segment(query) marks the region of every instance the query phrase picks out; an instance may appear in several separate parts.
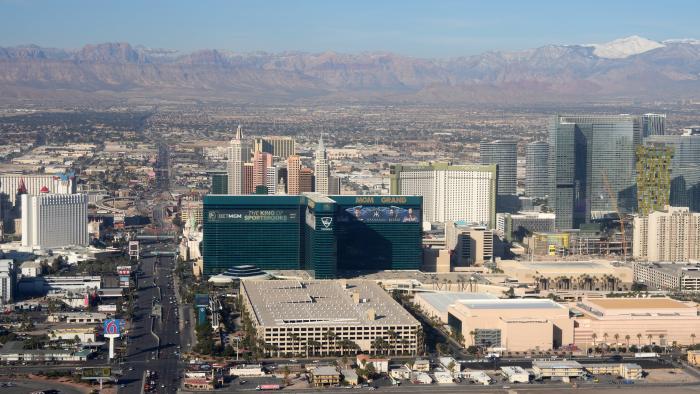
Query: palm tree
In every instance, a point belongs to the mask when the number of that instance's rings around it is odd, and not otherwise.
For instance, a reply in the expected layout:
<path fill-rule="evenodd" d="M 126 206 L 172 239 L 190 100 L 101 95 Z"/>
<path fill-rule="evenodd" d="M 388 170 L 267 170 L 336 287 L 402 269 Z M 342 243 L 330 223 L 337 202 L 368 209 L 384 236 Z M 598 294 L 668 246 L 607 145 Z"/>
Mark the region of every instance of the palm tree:
<path fill-rule="evenodd" d="M 616 345 L 619 344 L 619 340 L 620 336 L 617 332 L 613 337 L 615 338 L 615 343 Z"/>
<path fill-rule="evenodd" d="M 596 347 L 596 343 L 597 335 L 596 333 L 593 333 L 591 337 L 592 337 L 593 342 L 593 346 L 594 348 Z"/>
<path fill-rule="evenodd" d="M 652 334 L 648 334 L 647 337 L 649 341 L 649 345 L 651 345 L 653 336 Z"/>
<path fill-rule="evenodd" d="M 636 335 L 638 340 L 638 344 L 641 348 L 641 341 L 642 335 L 643 334 L 639 333 Z"/>
<path fill-rule="evenodd" d="M 296 345 L 297 349 L 297 355 L 302 353 L 301 352 L 300 347 L 302 342 L 299 335 L 295 333 L 290 333 L 288 336 L 291 342 Z"/>
<path fill-rule="evenodd" d="M 696 335 L 695 333 L 691 333 L 690 338 L 691 336 L 691 345 L 693 345 L 694 347 Z"/>
<path fill-rule="evenodd" d="M 310 347 L 311 349 L 311 353 L 313 354 L 317 353 L 314 351 L 321 346 L 321 343 L 320 342 L 316 340 L 310 339 L 311 340 L 307 340 L 306 344 L 307 348 Z"/>
<path fill-rule="evenodd" d="M 399 335 L 395 330 L 390 329 L 390 330 L 386 331 L 389 336 L 391 349 L 393 349 L 396 355 L 396 344 L 400 336 Z"/>
<path fill-rule="evenodd" d="M 631 338 L 629 334 L 628 333 L 625 337 L 626 342 L 626 346 L 629 350 L 629 342 Z"/>
<path fill-rule="evenodd" d="M 476 346 L 475 338 L 476 334 L 476 332 L 475 330 L 471 330 L 469 333 L 470 336 L 472 340 L 471 343 L 474 346 Z"/>
<path fill-rule="evenodd" d="M 603 336 L 604 341 L 607 347 L 608 343 L 608 334 L 606 333 L 604 333 Z"/>
<path fill-rule="evenodd" d="M 328 350 L 328 355 L 330 355 L 331 351 L 331 347 L 333 344 L 333 348 L 334 347 L 337 336 L 331 329 L 326 330 L 322 335 L 324 340 L 327 344 Z"/>

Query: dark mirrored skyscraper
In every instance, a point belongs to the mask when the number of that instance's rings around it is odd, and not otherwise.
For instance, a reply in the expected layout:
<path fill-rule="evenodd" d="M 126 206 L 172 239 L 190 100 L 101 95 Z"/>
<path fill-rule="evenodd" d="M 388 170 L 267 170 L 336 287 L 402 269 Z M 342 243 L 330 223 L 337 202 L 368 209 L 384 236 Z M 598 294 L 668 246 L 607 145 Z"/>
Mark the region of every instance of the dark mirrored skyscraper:
<path fill-rule="evenodd" d="M 510 140 L 495 140 L 497 141 L 483 142 L 480 145 L 480 156 L 481 164 L 497 164 L 497 195 L 515 195 L 517 183 L 517 142 Z"/>
<path fill-rule="evenodd" d="M 526 145 L 526 195 L 530 197 L 543 198 L 549 195 L 551 189 L 548 174 L 548 159 L 549 145 L 543 141 L 535 141 Z"/>
<path fill-rule="evenodd" d="M 635 187 L 634 117 L 627 115 L 585 115 L 565 116 L 559 115 L 552 118 L 549 130 L 549 176 L 553 184 L 549 203 L 554 208 L 556 216 L 556 228 L 561 229 L 577 228 L 582 224 L 612 212 L 634 212 L 636 204 Z"/>

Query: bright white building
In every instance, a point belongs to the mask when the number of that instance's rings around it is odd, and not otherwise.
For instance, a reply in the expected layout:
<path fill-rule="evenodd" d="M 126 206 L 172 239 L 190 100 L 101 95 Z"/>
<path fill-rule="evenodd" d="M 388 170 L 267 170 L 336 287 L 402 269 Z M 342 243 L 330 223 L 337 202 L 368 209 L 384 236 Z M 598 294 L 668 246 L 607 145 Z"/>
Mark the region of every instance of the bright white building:
<path fill-rule="evenodd" d="M 329 189 L 330 167 L 322 137 L 320 137 L 317 150 L 315 154 L 314 170 L 315 174 L 315 192 L 327 195 L 329 194 Z"/>
<path fill-rule="evenodd" d="M 6 194 L 9 200 L 12 204 L 16 204 L 16 197 L 19 189 L 24 185 L 24 192 L 31 195 L 35 195 L 40 194 L 42 188 L 47 188 L 51 194 L 72 194 L 76 193 L 76 178 L 74 173 L 67 173 L 65 174 L 0 174 L 0 194 Z"/>
<path fill-rule="evenodd" d="M 464 221 L 487 224 L 490 229 L 495 227 L 497 180 L 497 165 L 464 165 L 456 166 L 445 163 L 434 163 L 436 164 L 414 166 L 394 165 L 391 170 L 391 194 L 418 195 L 423 196 L 423 219 L 430 222 Z"/>
<path fill-rule="evenodd" d="M 89 242 L 88 229 L 88 199 L 86 194 L 73 194 L 67 195 L 42 193 L 38 195 L 22 195 L 22 246 L 29 247 L 34 249 L 57 248 L 72 245 L 87 246 Z"/>
<path fill-rule="evenodd" d="M 4 305 L 13 302 L 15 293 L 17 277 L 16 272 L 16 265 L 12 259 L 2 259 L 0 262 L 0 305 Z"/>
<path fill-rule="evenodd" d="M 230 141 L 228 149 L 228 161 L 227 165 L 228 183 L 228 194 L 233 194 L 240 195 L 243 191 L 243 164 L 249 161 L 250 157 L 250 152 L 243 140 L 242 133 L 242 127 L 239 125 L 236 131 L 235 138 Z"/>
<path fill-rule="evenodd" d="M 639 216 L 634 218 L 633 243 L 633 256 L 638 260 L 685 262 L 692 260 L 700 260 L 700 213 L 691 213 L 688 207 L 676 207 L 666 206 L 663 211 L 654 211 L 646 217 Z"/>

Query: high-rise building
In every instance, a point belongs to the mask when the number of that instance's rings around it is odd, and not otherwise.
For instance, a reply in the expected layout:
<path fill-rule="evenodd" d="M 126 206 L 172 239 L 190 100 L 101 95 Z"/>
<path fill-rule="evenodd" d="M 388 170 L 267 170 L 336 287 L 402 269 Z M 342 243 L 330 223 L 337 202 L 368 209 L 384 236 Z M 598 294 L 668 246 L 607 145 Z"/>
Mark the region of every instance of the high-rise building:
<path fill-rule="evenodd" d="M 287 160 L 287 194 L 292 195 L 296 195 L 300 194 L 300 181 L 301 163 L 299 155 L 291 155 Z"/>
<path fill-rule="evenodd" d="M 622 213 L 634 211 L 636 203 L 635 190 L 634 141 L 634 117 L 627 115 L 595 115 L 563 116 L 553 116 L 549 129 L 549 177 L 552 187 L 548 202 L 554 209 L 556 216 L 556 225 L 558 229 L 573 229 L 596 218 L 618 210 Z"/>
<path fill-rule="evenodd" d="M 228 196 L 208 195 L 204 197 L 204 212 L 203 243 L 204 273 L 208 275 L 217 274 L 237 265 L 251 264 L 263 269 L 287 269 L 311 271 L 316 278 L 334 278 L 338 269 L 352 270 L 418 269 L 422 263 L 421 198 L 416 196 L 327 196 L 316 193 L 306 193 L 301 195 L 270 195 Z"/>
<path fill-rule="evenodd" d="M 530 197 L 541 198 L 547 197 L 551 191 L 551 187 L 548 174 L 548 168 L 549 146 L 545 141 L 534 141 L 526 145 L 526 195 Z"/>
<path fill-rule="evenodd" d="M 253 171 L 253 188 L 266 185 L 267 181 L 267 169 L 272 166 L 272 155 L 269 153 L 256 151 L 254 154 L 253 163 L 254 166 Z"/>
<path fill-rule="evenodd" d="M 86 194 L 79 194 L 64 195 L 56 194 L 48 194 L 48 190 L 39 195 L 22 195 L 22 245 L 36 249 L 61 247 L 73 245 L 87 246 L 89 241 L 88 236 L 88 216 L 87 211 L 88 199 Z"/>
<path fill-rule="evenodd" d="M 461 221 L 446 223 L 445 230 L 446 246 L 451 253 L 453 266 L 482 266 L 484 263 L 492 261 L 494 257 L 494 231 L 481 225 L 473 225 L 469 223 Z"/>
<path fill-rule="evenodd" d="M 228 181 L 228 194 L 234 194 L 236 195 L 243 194 L 243 167 L 244 163 L 248 162 L 250 157 L 250 152 L 246 144 L 243 140 L 242 131 L 242 127 L 239 125 L 236 131 L 235 137 L 230 141 L 228 149 L 228 161 L 227 165 Z"/>
<path fill-rule="evenodd" d="M 314 173 L 312 169 L 307 167 L 303 167 L 300 171 L 299 178 L 299 189 L 300 193 L 305 193 L 314 192 Z"/>
<path fill-rule="evenodd" d="M 633 255 L 635 259 L 653 261 L 683 262 L 700 259 L 700 213 L 691 213 L 687 207 L 672 207 L 668 206 L 662 211 L 655 211 L 646 216 L 638 216 L 634 219 L 633 242 Z"/>
<path fill-rule="evenodd" d="M 17 267 L 12 259 L 0 259 L 0 306 L 6 305 L 14 302 L 17 284 Z"/>
<path fill-rule="evenodd" d="M 267 168 L 266 185 L 269 194 L 277 194 L 277 187 L 279 183 L 279 179 L 278 172 L 279 168 L 276 166 L 271 166 Z"/>
<path fill-rule="evenodd" d="M 243 176 L 243 183 L 242 194 L 254 194 L 255 190 L 253 179 L 254 171 L 254 163 L 244 163 L 242 168 Z"/>
<path fill-rule="evenodd" d="M 637 202 L 639 214 L 646 216 L 651 212 L 661 210 L 669 204 L 671 180 L 671 165 L 673 154 L 673 148 L 664 146 L 655 146 L 651 145 L 643 146 L 641 145 L 636 147 L 636 160 Z"/>
<path fill-rule="evenodd" d="M 228 194 L 228 173 L 220 171 L 214 171 L 209 173 L 210 183 L 211 185 L 209 194 Z"/>
<path fill-rule="evenodd" d="M 642 122 L 642 134 L 644 138 L 654 135 L 665 135 L 665 126 L 666 114 L 660 114 L 648 113 L 641 116 Z"/>
<path fill-rule="evenodd" d="M 296 147 L 294 138 L 286 136 L 269 136 L 256 138 L 255 137 L 253 151 L 255 152 L 259 151 L 269 153 L 282 160 L 286 160 L 290 156 L 296 154 Z"/>
<path fill-rule="evenodd" d="M 689 207 L 692 212 L 700 212 L 700 134 L 695 134 L 690 131 L 683 135 L 653 135 L 644 140 L 646 144 L 661 145 L 673 148 L 673 158 L 671 162 L 671 182 L 670 205 L 675 206 Z"/>
<path fill-rule="evenodd" d="M 517 191 L 517 142 L 508 140 L 497 140 L 495 141 L 482 142 L 480 145 L 480 160 L 481 164 L 486 165 L 493 164 L 497 165 L 497 195 L 515 195 Z"/>
<path fill-rule="evenodd" d="M 418 195 L 423 197 L 423 219 L 430 222 L 444 222 L 464 220 L 473 223 L 486 225 L 490 228 L 494 228 L 496 211 L 496 192 L 497 172 L 496 165 L 450 165 L 446 163 L 437 163 L 429 165 L 419 165 L 415 166 L 395 165 L 391 166 L 391 194 L 403 194 Z"/>
<path fill-rule="evenodd" d="M 322 137 L 321 135 L 315 155 L 314 169 L 315 179 L 315 192 L 327 195 L 329 193 L 330 167 Z"/>
<path fill-rule="evenodd" d="M 77 179 L 75 173 L 47 174 L 0 174 L 0 194 L 6 195 L 11 204 L 19 204 L 17 197 L 21 184 L 24 185 L 25 193 L 34 195 L 39 194 L 41 189 L 45 187 L 49 189 L 50 193 L 57 194 L 75 194 L 77 191 Z"/>

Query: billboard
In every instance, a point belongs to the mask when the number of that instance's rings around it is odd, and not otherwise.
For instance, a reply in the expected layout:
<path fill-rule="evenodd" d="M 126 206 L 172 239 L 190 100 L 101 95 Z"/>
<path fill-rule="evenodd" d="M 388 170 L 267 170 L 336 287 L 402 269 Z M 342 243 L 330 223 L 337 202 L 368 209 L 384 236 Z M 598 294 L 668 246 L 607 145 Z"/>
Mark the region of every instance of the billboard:
<path fill-rule="evenodd" d="M 225 210 L 212 210 L 207 212 L 207 222 L 212 223 L 254 223 L 258 222 L 265 223 L 278 223 L 297 222 L 299 214 L 297 209 L 229 209 Z"/>
<path fill-rule="evenodd" d="M 123 329 L 125 325 L 125 320 L 121 319 L 106 319 L 103 323 L 103 334 L 106 335 L 120 336 Z"/>
<path fill-rule="evenodd" d="M 117 273 L 118 275 L 123 276 L 128 276 L 131 274 L 132 268 L 131 266 L 118 266 L 116 267 Z"/>
<path fill-rule="evenodd" d="M 353 207 L 347 208 L 338 220 L 342 222 L 357 221 L 369 223 L 420 223 L 421 214 L 421 210 L 416 208 L 406 208 L 395 206 L 368 206 L 358 205 Z"/>
<path fill-rule="evenodd" d="M 82 379 L 106 379 L 111 377 L 112 372 L 110 367 L 103 367 L 99 368 L 82 368 Z"/>
<path fill-rule="evenodd" d="M 119 279 L 119 286 L 123 288 L 128 287 L 130 287 L 130 277 L 128 276 L 120 276 Z"/>

